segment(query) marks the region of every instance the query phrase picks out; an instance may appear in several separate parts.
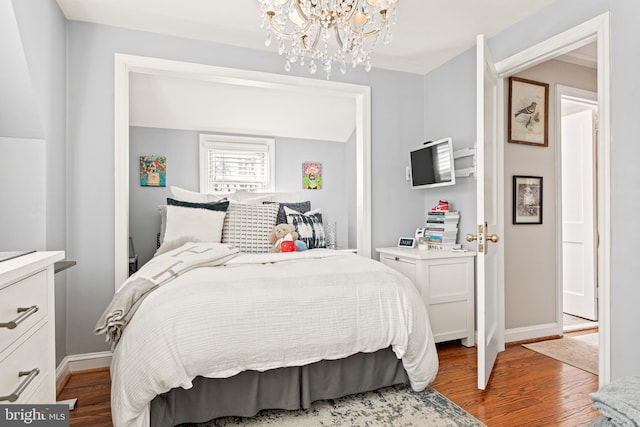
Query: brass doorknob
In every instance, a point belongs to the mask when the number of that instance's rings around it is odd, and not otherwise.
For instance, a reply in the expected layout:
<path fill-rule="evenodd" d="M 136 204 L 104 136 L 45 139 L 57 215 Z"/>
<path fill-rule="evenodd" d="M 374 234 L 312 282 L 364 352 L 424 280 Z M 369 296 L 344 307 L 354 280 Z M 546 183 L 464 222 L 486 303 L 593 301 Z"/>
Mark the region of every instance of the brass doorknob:
<path fill-rule="evenodd" d="M 490 234 L 486 236 L 486 240 L 490 241 L 494 243 L 497 243 L 499 240 L 499 236 L 495 234 Z"/>
<path fill-rule="evenodd" d="M 476 240 L 477 238 L 477 236 L 473 234 L 468 234 L 466 235 L 466 239 L 468 242 L 472 242 Z"/>

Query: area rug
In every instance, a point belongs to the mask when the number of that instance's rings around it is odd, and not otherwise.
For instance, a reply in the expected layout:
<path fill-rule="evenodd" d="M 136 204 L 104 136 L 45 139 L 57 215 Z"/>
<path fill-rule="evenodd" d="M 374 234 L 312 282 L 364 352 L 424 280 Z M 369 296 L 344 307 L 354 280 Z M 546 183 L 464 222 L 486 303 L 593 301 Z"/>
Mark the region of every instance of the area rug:
<path fill-rule="evenodd" d="M 554 339 L 528 344 L 523 344 L 524 347 L 573 366 L 591 373 L 598 375 L 598 333 L 592 333 L 571 337 L 564 337 L 560 339 Z"/>
<path fill-rule="evenodd" d="M 241 426 L 256 426 L 267 425 L 281 427 L 309 427 L 313 426 L 324 427 L 335 426 L 352 427 L 374 427 L 379 426 L 400 427 L 419 426 L 440 427 L 450 427 L 485 426 L 481 422 L 429 386 L 423 392 L 415 392 L 405 385 L 397 385 L 370 392 L 357 394 L 338 399 L 314 402 L 311 408 L 297 411 L 269 410 L 261 411 L 255 418 L 226 417 L 199 424 L 185 424 L 181 426 L 200 427 Z"/>

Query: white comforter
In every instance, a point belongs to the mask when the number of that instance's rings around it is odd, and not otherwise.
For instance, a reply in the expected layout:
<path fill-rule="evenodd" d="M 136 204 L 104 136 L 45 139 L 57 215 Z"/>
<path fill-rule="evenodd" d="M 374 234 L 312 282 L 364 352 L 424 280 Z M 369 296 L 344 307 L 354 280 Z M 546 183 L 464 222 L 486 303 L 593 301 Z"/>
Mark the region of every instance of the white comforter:
<path fill-rule="evenodd" d="M 314 250 L 297 253 L 252 255 L 239 255 L 222 266 L 196 268 L 157 289 L 146 298 L 125 330 L 114 352 L 111 369 L 113 423 L 117 426 L 149 426 L 149 403 L 155 396 L 176 387 L 190 388 L 196 376 L 223 378 L 248 370 L 264 371 L 273 368 L 304 365 L 324 359 L 340 359 L 359 352 L 371 352 L 390 346 L 402 361 L 414 390 L 421 391 L 434 379 L 438 368 L 438 360 L 425 306 L 413 284 L 405 277 L 376 261 L 352 254 L 328 250 Z"/>

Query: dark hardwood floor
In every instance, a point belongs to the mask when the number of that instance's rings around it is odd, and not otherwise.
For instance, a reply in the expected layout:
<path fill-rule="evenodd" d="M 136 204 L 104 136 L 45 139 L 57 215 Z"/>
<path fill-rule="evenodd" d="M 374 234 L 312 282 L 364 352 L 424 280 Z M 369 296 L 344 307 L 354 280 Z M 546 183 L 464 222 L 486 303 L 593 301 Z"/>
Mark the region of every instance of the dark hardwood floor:
<path fill-rule="evenodd" d="M 438 376 L 431 386 L 490 427 L 497 426 L 582 426 L 599 416 L 590 404 L 588 394 L 598 389 L 598 376 L 526 349 L 518 344 L 509 344 L 505 352 L 499 354 L 487 391 L 478 390 L 476 382 L 476 349 L 464 347 L 455 342 L 439 344 L 438 349 L 440 364 Z M 111 426 L 110 407 L 110 385 L 109 370 L 104 369 L 73 373 L 58 395 L 58 400 L 78 397 L 76 409 L 70 412 L 70 426 L 89 426 L 94 427 Z M 565 335 L 570 336 L 586 332 L 582 331 Z"/>

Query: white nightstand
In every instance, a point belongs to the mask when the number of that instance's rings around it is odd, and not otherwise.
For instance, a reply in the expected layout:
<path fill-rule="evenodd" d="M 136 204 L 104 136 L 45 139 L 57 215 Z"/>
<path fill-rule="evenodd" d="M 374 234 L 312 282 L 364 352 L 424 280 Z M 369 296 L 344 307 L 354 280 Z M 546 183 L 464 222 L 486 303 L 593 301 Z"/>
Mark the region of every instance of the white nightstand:
<path fill-rule="evenodd" d="M 432 331 L 436 342 L 460 339 L 463 345 L 470 347 L 474 345 L 475 313 L 474 300 L 475 280 L 474 263 L 475 251 L 459 252 L 428 250 L 421 250 L 414 248 L 387 247 L 375 249 L 380 255 L 380 261 L 411 279 L 418 289 L 428 310 Z"/>

